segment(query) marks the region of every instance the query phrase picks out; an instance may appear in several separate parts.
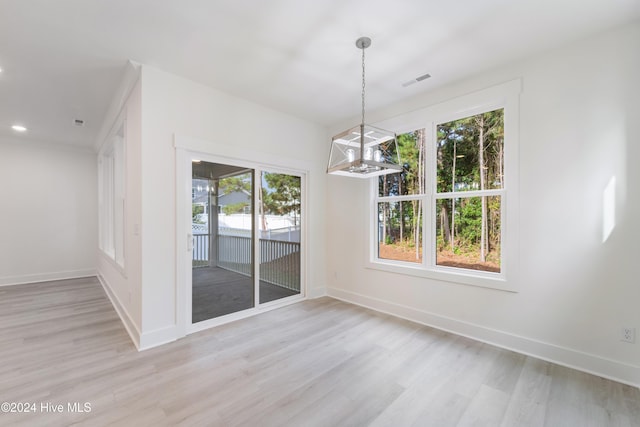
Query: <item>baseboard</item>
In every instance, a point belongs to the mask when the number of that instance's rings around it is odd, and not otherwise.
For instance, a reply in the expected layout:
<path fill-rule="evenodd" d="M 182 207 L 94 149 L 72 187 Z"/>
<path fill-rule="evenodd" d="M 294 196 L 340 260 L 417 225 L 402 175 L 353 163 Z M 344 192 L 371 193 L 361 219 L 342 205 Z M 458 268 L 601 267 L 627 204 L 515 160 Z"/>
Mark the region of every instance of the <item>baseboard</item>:
<path fill-rule="evenodd" d="M 90 277 L 96 275 L 96 269 L 82 269 L 80 270 L 73 270 L 49 273 L 30 274 L 24 275 L 0 277 L 0 286 L 8 286 L 51 281 Z"/>
<path fill-rule="evenodd" d="M 106 279 L 102 275 L 98 274 L 97 277 L 103 288 L 107 296 L 108 297 L 121 320 L 126 330 L 137 349 L 140 350 L 141 334 L 125 307 L 119 300 Z"/>
<path fill-rule="evenodd" d="M 140 343 L 137 350 L 141 351 L 149 349 L 165 344 L 176 341 L 177 337 L 177 328 L 174 324 L 170 326 L 143 333 L 140 337 Z"/>
<path fill-rule="evenodd" d="M 312 288 L 308 289 L 307 294 L 307 298 L 312 299 L 322 297 L 327 295 L 326 288 L 322 287 L 314 287 L 316 288 Z"/>
<path fill-rule="evenodd" d="M 117 296 L 112 290 L 107 280 L 101 275 L 97 275 L 98 279 L 105 290 L 105 292 L 110 300 L 138 351 L 142 351 L 168 343 L 176 340 L 176 326 L 174 325 L 156 330 L 142 333 L 132 319 L 125 307 L 120 301 Z"/>
<path fill-rule="evenodd" d="M 632 365 L 565 347 L 540 341 L 436 314 L 372 297 L 335 288 L 327 288 L 327 295 L 331 297 L 428 326 L 526 355 L 585 372 L 632 386 L 640 388 L 640 366 Z"/>

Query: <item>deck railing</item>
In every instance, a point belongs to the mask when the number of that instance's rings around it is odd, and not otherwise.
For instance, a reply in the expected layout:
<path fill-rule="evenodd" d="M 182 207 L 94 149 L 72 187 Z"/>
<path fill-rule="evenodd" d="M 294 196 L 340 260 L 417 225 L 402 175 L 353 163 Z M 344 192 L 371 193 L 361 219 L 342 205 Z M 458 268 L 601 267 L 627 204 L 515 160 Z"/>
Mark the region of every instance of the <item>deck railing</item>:
<path fill-rule="evenodd" d="M 209 266 L 209 234 L 194 234 L 193 237 L 192 265 L 194 267 L 205 267 Z"/>
<path fill-rule="evenodd" d="M 218 255 L 217 266 L 242 274 L 247 276 L 251 276 L 252 258 L 251 238 L 238 236 L 224 235 L 218 235 Z"/>
<path fill-rule="evenodd" d="M 300 243 L 266 239 L 260 239 L 260 280 L 295 291 L 300 291 Z M 248 276 L 252 273 L 252 257 L 251 238 L 247 237 L 228 235 L 218 235 L 218 255 L 217 266 Z M 193 267 L 204 267 L 209 265 L 209 234 L 194 234 Z"/>
<path fill-rule="evenodd" d="M 260 239 L 260 280 L 269 283 L 295 291 L 300 291 L 300 243 L 276 240 Z"/>

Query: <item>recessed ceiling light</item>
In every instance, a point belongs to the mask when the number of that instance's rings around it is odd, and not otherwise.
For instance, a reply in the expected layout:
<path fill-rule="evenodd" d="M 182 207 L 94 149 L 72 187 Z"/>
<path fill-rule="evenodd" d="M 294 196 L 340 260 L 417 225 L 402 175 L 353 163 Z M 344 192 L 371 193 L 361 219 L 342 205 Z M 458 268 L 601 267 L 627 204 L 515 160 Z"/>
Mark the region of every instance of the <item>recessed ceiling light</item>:
<path fill-rule="evenodd" d="M 19 125 L 12 125 L 12 129 L 18 132 L 24 132 L 28 129 L 26 127 Z"/>

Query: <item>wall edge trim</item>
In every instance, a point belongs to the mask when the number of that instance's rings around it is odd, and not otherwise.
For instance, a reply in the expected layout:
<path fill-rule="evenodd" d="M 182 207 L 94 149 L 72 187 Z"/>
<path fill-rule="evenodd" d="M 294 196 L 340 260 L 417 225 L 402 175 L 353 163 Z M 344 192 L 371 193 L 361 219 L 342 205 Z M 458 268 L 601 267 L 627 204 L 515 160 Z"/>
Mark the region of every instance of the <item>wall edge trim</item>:
<path fill-rule="evenodd" d="M 99 273 L 97 277 L 111 303 L 122 322 L 133 343 L 138 351 L 140 351 L 140 347 L 141 335 L 137 327 L 125 307 L 121 303 L 114 292 L 112 290 L 107 280 Z"/>

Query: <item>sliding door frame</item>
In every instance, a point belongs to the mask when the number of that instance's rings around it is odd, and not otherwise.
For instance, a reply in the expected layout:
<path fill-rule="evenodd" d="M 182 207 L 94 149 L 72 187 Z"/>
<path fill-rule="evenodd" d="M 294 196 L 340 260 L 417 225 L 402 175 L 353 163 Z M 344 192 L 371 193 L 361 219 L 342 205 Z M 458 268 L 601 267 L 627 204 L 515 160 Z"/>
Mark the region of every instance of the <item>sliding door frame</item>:
<path fill-rule="evenodd" d="M 307 298 L 307 203 L 307 182 L 308 170 L 291 167 L 300 164 L 298 160 L 276 159 L 271 155 L 252 151 L 248 153 L 237 150 L 232 155 L 222 155 L 213 153 L 217 145 L 210 142 L 175 136 L 176 156 L 176 321 L 178 337 L 247 317 L 303 300 Z M 253 239 L 254 307 L 234 313 L 192 324 L 192 258 L 193 242 L 191 232 L 191 206 L 192 164 L 194 160 L 232 165 L 253 170 Z M 300 294 L 260 304 L 259 284 L 260 276 L 260 252 L 258 198 L 261 186 L 262 172 L 279 173 L 300 177 L 301 192 L 300 265 Z M 225 146 L 225 154 L 230 150 Z"/>

